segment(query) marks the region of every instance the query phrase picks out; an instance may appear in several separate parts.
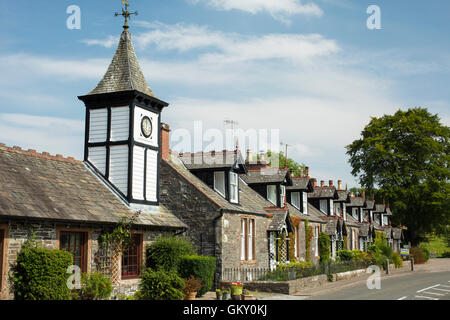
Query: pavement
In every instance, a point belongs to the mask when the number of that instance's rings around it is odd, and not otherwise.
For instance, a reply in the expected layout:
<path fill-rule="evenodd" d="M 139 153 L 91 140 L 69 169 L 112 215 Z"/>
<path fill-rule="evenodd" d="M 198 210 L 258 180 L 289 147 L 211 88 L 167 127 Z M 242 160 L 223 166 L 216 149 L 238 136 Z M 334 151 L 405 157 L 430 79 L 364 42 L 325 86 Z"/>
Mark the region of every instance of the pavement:
<path fill-rule="evenodd" d="M 367 284 L 368 279 L 371 275 L 365 274 L 356 278 L 327 283 L 317 288 L 307 289 L 296 295 L 289 295 L 259 292 L 252 292 L 256 300 L 450 300 L 450 259 L 431 259 L 425 264 L 415 265 L 414 271 L 411 271 L 409 264 L 399 269 L 395 269 L 388 275 L 381 271 L 379 284 L 379 288 L 369 289 Z M 215 300 L 215 292 L 209 292 L 199 300 Z M 376 284 L 371 278 L 370 284 Z"/>

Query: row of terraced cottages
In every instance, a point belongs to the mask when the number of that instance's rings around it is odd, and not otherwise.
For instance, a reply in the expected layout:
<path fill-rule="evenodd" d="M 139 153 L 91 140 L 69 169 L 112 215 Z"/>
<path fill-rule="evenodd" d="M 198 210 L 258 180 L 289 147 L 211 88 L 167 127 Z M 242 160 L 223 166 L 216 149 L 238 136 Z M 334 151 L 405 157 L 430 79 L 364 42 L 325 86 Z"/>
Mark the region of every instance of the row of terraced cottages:
<path fill-rule="evenodd" d="M 333 238 L 333 256 L 343 245 L 342 241 L 347 234 L 348 242 L 347 247 L 364 249 L 373 237 L 373 229 L 384 230 L 397 251 L 402 233 L 390 227 L 390 209 L 367 199 L 352 197 L 341 185 L 317 186 L 307 171 L 304 177 L 293 178 L 287 170 L 272 169 L 264 160 L 254 164 L 250 155 L 245 160 L 238 150 L 218 153 L 176 154 L 169 151 L 169 127 L 161 122 L 161 117 L 168 104 L 157 97 L 146 82 L 134 51 L 129 31 L 125 29 L 122 34 L 115 55 L 104 77 L 92 91 L 81 97 L 86 109 L 84 149 L 83 161 L 0 144 L 0 295 L 4 299 L 13 297 L 8 275 L 24 242 L 33 234 L 45 247 L 70 251 L 74 256 L 74 263 L 84 272 L 102 271 L 108 268 L 109 255 L 99 240 L 100 235 L 126 217 L 138 215 L 133 227 L 133 243 L 122 252 L 119 264 L 119 277 L 115 283 L 116 293 L 127 294 L 136 290 L 145 257 L 145 247 L 160 235 L 186 236 L 194 242 L 199 254 L 215 256 L 218 260 L 216 278 L 220 280 L 224 267 L 253 267 L 274 268 L 277 264 L 306 259 L 304 235 L 306 220 L 314 231 L 311 246 L 311 260 L 318 260 L 318 236 L 323 230 Z M 288 233 L 294 233 L 296 241 L 288 240 Z M 205 161 L 205 154 L 219 161 Z"/>

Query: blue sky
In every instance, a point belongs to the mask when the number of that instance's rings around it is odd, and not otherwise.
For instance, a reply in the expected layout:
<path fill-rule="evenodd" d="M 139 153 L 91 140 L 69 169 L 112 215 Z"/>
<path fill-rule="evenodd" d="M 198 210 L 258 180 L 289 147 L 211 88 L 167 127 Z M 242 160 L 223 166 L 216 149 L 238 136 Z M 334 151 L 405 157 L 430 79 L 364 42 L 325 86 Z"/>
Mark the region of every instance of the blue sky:
<path fill-rule="evenodd" d="M 341 179 L 350 186 L 355 186 L 344 147 L 356 139 L 371 117 L 394 113 L 399 108 L 422 106 L 439 115 L 446 125 L 450 125 L 450 21 L 448 17 L 450 2 L 446 0 L 421 1 L 411 0 L 380 1 L 350 0 L 175 0 L 157 1 L 131 0 L 131 10 L 139 10 L 139 16 L 132 19 L 130 31 L 141 66 L 152 89 L 161 99 L 171 103 L 161 116 L 174 130 L 182 128 L 193 130 L 193 121 L 202 120 L 205 128 L 224 129 L 223 120 L 228 117 L 237 120 L 241 129 L 279 128 L 281 139 L 290 145 L 289 156 L 310 166 L 312 175 L 320 180 Z M 0 142 L 8 144 L 82 158 L 84 127 L 84 106 L 77 98 L 93 89 L 105 72 L 114 53 L 122 27 L 122 19 L 114 17 L 114 12 L 121 10 L 121 1 L 87 0 L 6 1 L 0 0 L 0 70 Z M 366 25 L 368 6 L 374 4 L 381 8 L 381 30 L 369 30 Z M 81 9 L 81 30 L 68 30 L 66 8 L 77 4 Z"/>

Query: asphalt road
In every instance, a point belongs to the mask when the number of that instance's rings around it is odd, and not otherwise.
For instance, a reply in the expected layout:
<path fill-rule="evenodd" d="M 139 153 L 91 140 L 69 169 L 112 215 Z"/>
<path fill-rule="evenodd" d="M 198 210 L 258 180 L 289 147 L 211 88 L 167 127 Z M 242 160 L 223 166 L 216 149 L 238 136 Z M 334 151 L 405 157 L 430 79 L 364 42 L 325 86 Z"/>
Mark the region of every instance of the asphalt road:
<path fill-rule="evenodd" d="M 381 289 L 368 289 L 366 280 L 364 279 L 351 286 L 337 290 L 326 290 L 307 297 L 307 299 L 316 300 L 450 300 L 450 271 L 444 272 L 422 273 L 413 273 L 406 275 L 381 277 Z"/>

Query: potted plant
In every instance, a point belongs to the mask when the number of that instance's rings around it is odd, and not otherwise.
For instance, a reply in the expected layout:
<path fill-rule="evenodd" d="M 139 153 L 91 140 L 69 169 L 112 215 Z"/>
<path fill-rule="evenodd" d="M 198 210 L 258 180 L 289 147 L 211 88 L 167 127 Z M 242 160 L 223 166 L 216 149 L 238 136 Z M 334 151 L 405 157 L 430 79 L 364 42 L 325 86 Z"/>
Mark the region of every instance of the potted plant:
<path fill-rule="evenodd" d="M 229 300 L 231 298 L 231 294 L 229 289 L 224 289 L 226 290 L 222 290 L 223 297 L 221 298 L 224 300 Z"/>
<path fill-rule="evenodd" d="M 243 285 L 240 283 L 235 282 L 235 283 L 232 284 L 231 289 L 231 293 L 233 300 L 240 300 L 243 288 Z"/>
<path fill-rule="evenodd" d="M 185 295 L 185 300 L 195 300 L 197 293 L 202 287 L 202 283 L 201 279 L 197 279 L 192 274 L 189 279 L 184 279 L 185 285 L 184 293 Z"/>
<path fill-rule="evenodd" d="M 223 296 L 223 291 L 219 289 L 216 289 L 216 294 L 217 300 L 222 300 Z"/>
<path fill-rule="evenodd" d="M 243 292 L 241 296 L 241 300 L 255 300 L 253 295 L 250 291 L 246 290 L 243 290 Z"/>

